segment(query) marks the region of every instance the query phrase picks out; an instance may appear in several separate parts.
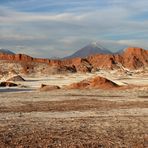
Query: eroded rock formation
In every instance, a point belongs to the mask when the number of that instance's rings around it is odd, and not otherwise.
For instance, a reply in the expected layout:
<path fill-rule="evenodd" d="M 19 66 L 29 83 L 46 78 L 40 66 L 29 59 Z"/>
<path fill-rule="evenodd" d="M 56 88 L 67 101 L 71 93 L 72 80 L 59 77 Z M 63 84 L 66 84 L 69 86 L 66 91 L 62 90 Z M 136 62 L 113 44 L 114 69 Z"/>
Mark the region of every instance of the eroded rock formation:
<path fill-rule="evenodd" d="M 12 55 L 8 54 L 0 54 L 0 60 L 7 61 L 13 63 L 14 62 L 20 63 L 22 68 L 21 72 L 25 73 L 26 74 L 30 73 L 34 73 L 36 72 L 35 68 L 35 64 L 37 68 L 38 65 L 44 64 L 43 68 L 39 70 L 42 73 L 47 73 L 47 69 L 49 71 L 55 70 L 56 71 L 52 73 L 74 72 L 91 72 L 92 70 L 103 69 L 113 69 L 120 68 L 119 64 L 126 68 L 131 69 L 136 69 L 148 66 L 148 51 L 141 48 L 137 48 L 131 47 L 125 50 L 122 54 L 98 54 L 89 56 L 85 58 L 78 58 L 59 60 L 52 60 L 48 59 L 34 58 L 27 55 L 21 54 L 16 54 Z"/>

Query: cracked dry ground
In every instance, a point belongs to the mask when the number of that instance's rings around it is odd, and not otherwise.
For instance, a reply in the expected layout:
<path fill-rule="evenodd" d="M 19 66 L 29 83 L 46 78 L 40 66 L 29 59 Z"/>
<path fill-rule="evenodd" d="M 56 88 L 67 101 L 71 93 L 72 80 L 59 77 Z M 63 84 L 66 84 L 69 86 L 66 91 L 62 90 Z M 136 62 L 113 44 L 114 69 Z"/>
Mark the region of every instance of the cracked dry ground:
<path fill-rule="evenodd" d="M 11 148 L 15 147 L 22 148 L 40 148 L 45 147 L 54 148 L 58 147 L 65 148 L 83 148 L 126 147 L 139 148 L 148 147 L 148 90 L 146 89 L 136 90 L 133 89 L 129 90 L 114 90 L 110 91 L 104 90 L 59 90 L 48 92 L 42 92 L 2 93 L 0 95 L 0 148 Z"/>

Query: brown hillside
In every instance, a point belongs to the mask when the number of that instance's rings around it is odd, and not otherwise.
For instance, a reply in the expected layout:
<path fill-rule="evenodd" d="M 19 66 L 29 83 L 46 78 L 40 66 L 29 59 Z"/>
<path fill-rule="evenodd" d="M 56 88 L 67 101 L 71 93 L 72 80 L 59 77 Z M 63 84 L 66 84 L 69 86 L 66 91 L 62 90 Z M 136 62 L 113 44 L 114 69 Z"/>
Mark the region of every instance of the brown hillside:
<path fill-rule="evenodd" d="M 92 88 L 107 89 L 118 87 L 118 85 L 110 80 L 107 79 L 103 77 L 98 76 L 93 78 L 92 78 L 81 81 L 77 83 L 74 83 L 68 86 L 68 88 L 73 89 L 81 89 Z"/>

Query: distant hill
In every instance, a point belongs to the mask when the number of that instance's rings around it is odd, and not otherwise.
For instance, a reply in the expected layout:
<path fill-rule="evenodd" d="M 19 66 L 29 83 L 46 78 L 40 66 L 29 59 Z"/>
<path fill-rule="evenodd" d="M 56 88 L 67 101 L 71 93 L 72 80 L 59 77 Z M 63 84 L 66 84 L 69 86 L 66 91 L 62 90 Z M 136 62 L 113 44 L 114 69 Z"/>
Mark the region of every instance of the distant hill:
<path fill-rule="evenodd" d="M 11 54 L 15 54 L 15 53 L 7 49 L 4 49 L 0 48 L 0 53 Z"/>
<path fill-rule="evenodd" d="M 111 54 L 113 53 L 99 44 L 95 42 L 93 43 L 92 43 L 80 49 L 73 54 L 64 58 L 65 59 L 74 58 L 79 57 L 83 58 L 89 56 L 89 55 L 98 54 Z"/>

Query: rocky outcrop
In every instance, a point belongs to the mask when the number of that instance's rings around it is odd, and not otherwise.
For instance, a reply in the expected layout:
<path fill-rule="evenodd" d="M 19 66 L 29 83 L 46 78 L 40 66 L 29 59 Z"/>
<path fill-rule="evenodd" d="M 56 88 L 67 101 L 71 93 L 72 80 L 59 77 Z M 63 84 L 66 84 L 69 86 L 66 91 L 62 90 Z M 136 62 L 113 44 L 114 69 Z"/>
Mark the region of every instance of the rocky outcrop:
<path fill-rule="evenodd" d="M 141 48 L 139 48 L 129 47 L 131 48 L 127 48 L 122 55 L 123 59 L 123 63 L 124 67 L 131 69 L 137 69 L 139 68 L 148 66 L 148 51 Z"/>
<path fill-rule="evenodd" d="M 60 89 L 60 87 L 56 85 L 49 85 L 41 84 L 41 86 L 39 90 L 42 91 L 48 91 Z"/>
<path fill-rule="evenodd" d="M 1 82 L 0 85 L 0 87 L 14 87 L 19 86 L 17 84 L 10 82 Z"/>
<path fill-rule="evenodd" d="M 26 80 L 19 75 L 14 75 L 16 76 L 13 76 L 6 80 L 9 81 L 24 81 Z"/>
<path fill-rule="evenodd" d="M 83 58 L 75 58 L 73 59 L 63 60 L 62 59 L 61 64 L 64 65 L 75 67 L 77 73 L 78 72 L 91 72 L 92 68 L 93 68 L 91 64 L 87 59 Z"/>
<path fill-rule="evenodd" d="M 106 55 L 101 54 L 97 55 L 94 55 L 90 56 L 87 58 L 88 60 L 92 65 L 94 69 L 100 68 L 103 69 L 112 69 L 117 68 L 117 64 L 116 66 L 117 63 L 122 61 L 122 57 L 119 55 Z"/>
<path fill-rule="evenodd" d="M 2 74 L 3 75 L 1 79 L 3 81 L 25 81 L 24 77 L 23 79 L 19 74 L 18 75 L 16 71 L 12 70 L 9 70 L 11 71 L 8 71 Z"/>
<path fill-rule="evenodd" d="M 4 53 L 0 54 L 0 60 L 5 60 L 14 61 L 21 62 L 25 62 L 29 63 L 27 62 L 31 63 L 29 62 L 42 63 L 46 63 L 50 65 L 57 65 L 61 63 L 61 61 L 59 60 L 53 60 L 38 58 L 34 58 L 30 56 L 23 54 L 16 54 L 12 55 L 8 54 L 2 54 Z"/>
<path fill-rule="evenodd" d="M 114 88 L 118 87 L 118 85 L 112 81 L 108 79 L 103 77 L 98 76 L 93 78 L 92 78 L 81 81 L 77 83 L 73 83 L 66 88 L 73 89 L 85 89 L 89 88 L 90 89 L 95 89 L 93 88 L 98 89 L 107 89 Z"/>

